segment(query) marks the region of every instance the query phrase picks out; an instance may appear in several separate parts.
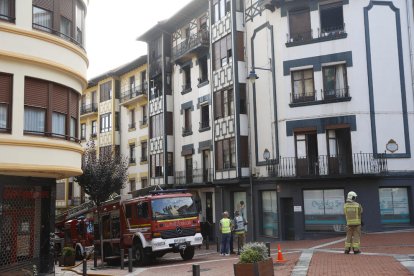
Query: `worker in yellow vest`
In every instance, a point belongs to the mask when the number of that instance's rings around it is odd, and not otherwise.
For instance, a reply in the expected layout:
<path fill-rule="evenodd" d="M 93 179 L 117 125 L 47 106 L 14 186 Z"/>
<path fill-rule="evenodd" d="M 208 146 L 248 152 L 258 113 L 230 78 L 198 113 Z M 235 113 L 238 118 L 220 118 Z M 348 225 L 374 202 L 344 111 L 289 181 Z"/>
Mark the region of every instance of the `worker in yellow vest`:
<path fill-rule="evenodd" d="M 222 256 L 229 256 L 230 254 L 230 238 L 233 225 L 232 221 L 229 218 L 229 214 L 226 210 L 224 213 L 223 211 L 223 217 L 220 221 L 220 225 L 219 226 L 221 234 L 221 251 L 220 251 Z"/>
<path fill-rule="evenodd" d="M 345 202 L 344 207 L 344 213 L 346 218 L 347 226 L 347 231 L 345 245 L 345 254 L 349 254 L 352 247 L 354 254 L 357 254 L 361 253 L 360 248 L 361 224 L 361 215 L 363 211 L 361 205 L 355 201 L 357 196 L 356 192 L 350 191 L 347 196 L 346 204 Z"/>

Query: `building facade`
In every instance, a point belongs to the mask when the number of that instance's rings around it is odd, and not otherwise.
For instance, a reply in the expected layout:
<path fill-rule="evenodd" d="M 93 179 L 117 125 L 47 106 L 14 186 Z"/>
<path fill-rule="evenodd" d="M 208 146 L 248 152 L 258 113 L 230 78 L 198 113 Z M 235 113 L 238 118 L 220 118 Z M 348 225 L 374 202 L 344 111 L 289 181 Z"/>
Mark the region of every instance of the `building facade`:
<path fill-rule="evenodd" d="M 34 265 L 39 273 L 51 272 L 53 264 L 49 245 L 50 233 L 54 234 L 54 224 L 56 189 L 56 180 L 71 177 L 81 174 L 81 158 L 83 150 L 79 143 L 78 134 L 79 112 L 78 105 L 81 92 L 86 86 L 86 72 L 88 61 L 84 48 L 84 19 L 86 12 L 86 2 L 78 0 L 60 1 L 25 1 L 5 0 L 0 2 L 0 176 L 0 253 L 0 273 L 17 273 L 23 269 L 33 270 Z"/>
<path fill-rule="evenodd" d="M 343 210 L 344 199 L 349 191 L 355 191 L 364 207 L 365 230 L 372 231 L 413 226 L 413 195 L 414 162 L 411 155 L 413 143 L 413 87 L 412 46 L 413 6 L 404 0 L 387 1 L 311 0 L 307 1 L 267 0 L 212 0 L 208 1 L 194 0 L 172 17 L 159 23 L 137 39 L 148 43 L 149 101 L 149 186 L 162 185 L 188 188 L 200 197 L 201 218 L 214 224 L 224 211 L 241 211 L 248 221 L 248 237 L 255 240 L 300 239 L 317 234 L 330 234 L 343 230 L 344 219 Z M 208 31 L 208 44 L 203 33 L 205 27 Z"/>

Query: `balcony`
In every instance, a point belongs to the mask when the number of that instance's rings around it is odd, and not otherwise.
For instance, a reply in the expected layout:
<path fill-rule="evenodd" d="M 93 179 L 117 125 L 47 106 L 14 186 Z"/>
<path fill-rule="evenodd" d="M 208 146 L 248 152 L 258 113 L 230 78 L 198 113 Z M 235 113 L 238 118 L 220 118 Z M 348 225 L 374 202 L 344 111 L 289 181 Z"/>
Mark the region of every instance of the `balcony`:
<path fill-rule="evenodd" d="M 312 102 L 316 101 L 316 91 L 310 91 L 312 92 L 298 93 L 291 93 L 291 104 L 295 103 Z"/>
<path fill-rule="evenodd" d="M 318 98 L 316 91 L 307 93 L 295 93 L 291 94 L 291 100 L 289 106 L 292 107 L 314 105 L 332 103 L 350 101 L 351 97 L 349 91 L 349 86 L 344 88 L 334 89 L 320 90 L 320 95 Z"/>
<path fill-rule="evenodd" d="M 196 33 L 191 35 L 188 39 L 180 43 L 172 49 L 172 58 L 174 62 L 178 63 L 185 62 L 186 60 L 191 58 L 191 53 L 199 53 L 208 50 L 209 46 L 209 34 L 208 30 L 201 30 Z"/>
<path fill-rule="evenodd" d="M 307 32 L 287 34 L 286 35 L 287 38 L 286 47 L 290 47 L 309 44 L 339 39 L 346 38 L 347 34 L 345 28 L 345 22 L 343 25 L 326 28 L 318 29 L 317 32 L 317 36 L 314 35 L 314 31 L 312 29 Z"/>
<path fill-rule="evenodd" d="M 133 87 L 129 90 L 125 91 L 121 93 L 120 102 L 123 106 L 128 106 L 136 103 L 143 104 L 147 102 L 148 101 L 147 92 L 147 85 L 145 84 L 141 84 L 143 85 L 138 85 Z"/>
<path fill-rule="evenodd" d="M 81 116 L 86 115 L 90 115 L 98 112 L 98 107 L 97 103 L 94 103 L 90 104 L 83 104 L 81 107 L 80 114 Z"/>
<path fill-rule="evenodd" d="M 204 184 L 211 183 L 213 178 L 213 172 L 211 168 L 207 168 L 205 169 L 194 169 L 188 173 L 185 171 L 176 171 L 175 174 L 175 185 L 191 185 Z"/>
<path fill-rule="evenodd" d="M 326 90 L 322 90 L 322 96 L 324 101 L 333 101 L 337 100 L 346 99 L 350 98 L 349 91 L 349 87 L 345 87 L 347 88 L 334 89 Z"/>
<path fill-rule="evenodd" d="M 268 175 L 281 178 L 324 178 L 335 177 L 368 176 L 385 175 L 388 171 L 386 155 L 380 154 L 376 157 L 371 153 L 354 153 L 356 154 L 342 155 L 331 155 L 333 156 L 322 155 L 314 157 L 305 157 L 301 158 L 291 157 L 281 157 L 277 160 L 268 160 L 267 165 Z"/>

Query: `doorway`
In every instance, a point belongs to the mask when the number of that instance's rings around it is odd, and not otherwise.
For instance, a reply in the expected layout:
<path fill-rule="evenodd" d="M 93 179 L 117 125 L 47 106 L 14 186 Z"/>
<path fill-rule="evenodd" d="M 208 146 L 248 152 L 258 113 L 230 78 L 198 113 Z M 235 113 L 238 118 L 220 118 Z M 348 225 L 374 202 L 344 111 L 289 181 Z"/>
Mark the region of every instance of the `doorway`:
<path fill-rule="evenodd" d="M 280 198 L 281 224 L 281 229 L 282 233 L 281 234 L 282 240 L 294 240 L 295 238 L 294 218 L 294 214 L 293 199 L 291 198 Z"/>
<path fill-rule="evenodd" d="M 205 221 L 205 226 L 204 224 L 205 233 L 204 237 L 208 236 L 211 242 L 214 238 L 214 228 L 215 230 L 213 219 L 213 193 L 211 192 L 206 192 L 205 195 L 206 200 L 205 205 L 205 216 L 206 214 Z"/>

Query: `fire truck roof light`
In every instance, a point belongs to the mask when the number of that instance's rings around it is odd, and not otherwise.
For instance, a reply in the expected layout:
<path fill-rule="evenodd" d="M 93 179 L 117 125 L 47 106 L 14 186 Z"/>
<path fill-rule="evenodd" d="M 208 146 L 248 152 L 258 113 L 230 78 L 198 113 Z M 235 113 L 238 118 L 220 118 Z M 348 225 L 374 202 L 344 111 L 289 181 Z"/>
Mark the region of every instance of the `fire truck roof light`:
<path fill-rule="evenodd" d="M 187 189 L 170 189 L 168 190 L 158 190 L 150 191 L 149 193 L 153 195 L 156 194 L 160 194 L 177 193 L 186 193 L 187 191 Z"/>

